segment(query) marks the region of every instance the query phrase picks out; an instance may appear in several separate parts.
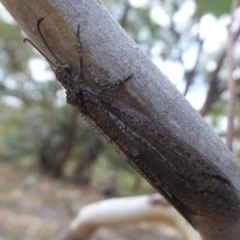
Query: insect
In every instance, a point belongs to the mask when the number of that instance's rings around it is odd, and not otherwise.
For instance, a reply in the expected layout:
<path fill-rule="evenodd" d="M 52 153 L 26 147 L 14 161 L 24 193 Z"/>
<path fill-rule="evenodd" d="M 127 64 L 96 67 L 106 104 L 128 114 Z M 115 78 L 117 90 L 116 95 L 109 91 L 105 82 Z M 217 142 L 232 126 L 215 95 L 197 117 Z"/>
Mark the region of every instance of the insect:
<path fill-rule="evenodd" d="M 103 88 L 97 93 L 92 92 L 88 87 L 81 82 L 83 78 L 83 64 L 80 37 L 80 25 L 78 26 L 77 33 L 79 60 L 79 74 L 74 77 L 72 75 L 72 70 L 70 64 L 63 64 L 54 54 L 45 39 L 41 31 L 40 25 L 44 18 L 40 18 L 37 24 L 38 31 L 44 43 L 56 60 L 56 64 L 51 61 L 28 39 L 23 39 L 33 45 L 47 60 L 54 70 L 57 79 L 63 86 L 66 90 L 67 100 L 77 111 L 82 113 L 83 117 L 112 145 L 119 150 L 132 166 L 136 169 L 178 209 L 191 224 L 191 216 L 200 216 L 209 218 L 215 221 L 231 220 L 235 221 L 238 217 L 240 213 L 239 198 L 236 190 L 226 175 L 213 163 L 207 159 L 200 153 L 169 130 L 160 123 L 155 121 L 145 114 L 142 113 L 135 104 L 125 100 L 123 95 L 120 95 L 116 88 L 119 84 L 124 83 L 133 77 L 133 73 L 125 79 Z"/>
<path fill-rule="evenodd" d="M 118 86 L 118 85 L 127 81 L 133 76 L 133 74 L 129 75 L 126 79 L 117 81 L 116 83 L 112 84 L 101 89 L 98 94 L 93 93 L 93 92 L 88 89 L 84 88 L 83 84 L 79 86 L 80 85 L 76 83 L 81 83 L 83 78 L 83 65 L 81 45 L 80 36 L 80 25 L 78 25 L 77 34 L 77 39 L 79 59 L 79 74 L 74 77 L 72 75 L 72 69 L 70 65 L 68 64 L 63 64 L 57 57 L 54 53 L 49 46 L 42 33 L 41 28 L 41 24 L 44 19 L 45 18 L 40 18 L 37 23 L 37 28 L 40 35 L 43 41 L 47 48 L 56 60 L 57 65 L 50 60 L 32 41 L 27 38 L 24 38 L 24 42 L 28 42 L 44 56 L 54 71 L 56 78 L 63 86 L 66 90 L 67 100 L 70 104 L 73 97 L 73 95 L 77 95 L 78 99 L 82 100 L 82 104 L 83 106 L 84 99 L 83 99 L 84 93 L 87 93 L 96 96 L 101 93 L 108 89 L 114 88 Z"/>

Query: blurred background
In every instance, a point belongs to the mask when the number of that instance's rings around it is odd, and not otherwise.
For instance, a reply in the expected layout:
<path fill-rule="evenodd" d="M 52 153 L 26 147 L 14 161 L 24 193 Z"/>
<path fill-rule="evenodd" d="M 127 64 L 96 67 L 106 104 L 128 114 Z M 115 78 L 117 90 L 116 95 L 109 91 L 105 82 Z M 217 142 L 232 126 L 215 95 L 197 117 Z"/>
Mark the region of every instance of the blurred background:
<path fill-rule="evenodd" d="M 91 129 L 65 102 L 65 92 L 56 80 L 46 60 L 29 45 L 23 43 L 23 33 L 0 3 L 0 196 L 0 239 L 36 239 L 52 239 L 73 217 L 81 206 L 109 197 L 130 196 L 155 192 L 151 186 L 98 136 Z M 234 129 L 229 147 L 237 159 L 240 159 L 240 40 L 240 8 L 234 7 L 231 1 L 220 1 L 190 0 L 104 0 L 103 3 L 122 26 L 141 48 L 186 97 L 193 106 L 206 120 L 225 142 L 229 124 L 228 107 L 230 97 L 234 94 Z M 174 230 L 146 224 L 116 228 L 101 231 L 91 239 L 181 239 Z M 234 66 L 229 66 L 227 49 L 232 38 L 232 50 L 231 55 L 234 61 Z M 234 92 L 230 92 L 228 86 L 230 68 L 233 72 Z M 228 33 L 227 26 L 231 22 L 232 35 Z M 160 238 L 162 230 L 166 233 Z"/>

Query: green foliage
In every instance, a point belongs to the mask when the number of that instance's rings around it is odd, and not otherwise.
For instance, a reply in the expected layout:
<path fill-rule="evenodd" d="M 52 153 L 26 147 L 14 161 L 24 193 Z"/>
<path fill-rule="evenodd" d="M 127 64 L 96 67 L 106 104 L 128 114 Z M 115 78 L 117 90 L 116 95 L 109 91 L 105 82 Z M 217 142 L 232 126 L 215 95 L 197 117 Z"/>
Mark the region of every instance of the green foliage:
<path fill-rule="evenodd" d="M 223 14 L 230 13 L 231 5 L 232 0 L 213 0 L 215 1 L 207 0 L 195 0 L 201 12 L 202 11 L 204 13 L 212 13 L 217 16 L 221 16 Z"/>

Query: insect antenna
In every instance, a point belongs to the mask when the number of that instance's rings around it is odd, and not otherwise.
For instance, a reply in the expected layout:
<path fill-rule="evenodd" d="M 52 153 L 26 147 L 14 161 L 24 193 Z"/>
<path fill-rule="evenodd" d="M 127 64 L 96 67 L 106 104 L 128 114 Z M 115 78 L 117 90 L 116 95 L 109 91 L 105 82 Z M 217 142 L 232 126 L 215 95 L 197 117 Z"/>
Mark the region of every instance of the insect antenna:
<path fill-rule="evenodd" d="M 42 39 L 42 40 L 48 49 L 49 51 L 54 57 L 57 61 L 59 63 L 62 65 L 63 65 L 59 59 L 58 59 L 49 46 L 42 33 L 40 26 L 41 22 L 45 19 L 44 18 L 40 18 L 37 23 L 37 28 L 40 35 Z"/>
<path fill-rule="evenodd" d="M 45 18 L 40 18 L 37 23 L 37 28 L 42 40 L 46 46 L 49 51 L 53 56 L 59 64 L 63 65 L 61 61 L 58 59 L 49 46 L 43 35 L 40 27 L 41 23 L 44 19 Z M 51 65 L 55 67 L 56 67 L 56 64 L 55 64 L 40 50 L 30 39 L 26 38 L 25 38 L 23 40 L 24 44 L 25 42 L 29 42 L 33 47 L 43 55 L 50 64 Z"/>
<path fill-rule="evenodd" d="M 26 38 L 23 39 L 24 44 L 25 42 L 29 42 L 37 51 L 41 53 L 52 66 L 56 67 L 56 65 L 42 52 L 30 39 Z"/>

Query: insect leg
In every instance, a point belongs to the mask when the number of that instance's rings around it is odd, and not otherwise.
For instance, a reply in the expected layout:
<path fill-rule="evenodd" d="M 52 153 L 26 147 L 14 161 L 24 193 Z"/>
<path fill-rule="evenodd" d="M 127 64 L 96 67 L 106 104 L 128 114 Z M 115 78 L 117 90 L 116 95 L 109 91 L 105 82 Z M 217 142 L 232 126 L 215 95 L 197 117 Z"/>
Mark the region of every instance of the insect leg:
<path fill-rule="evenodd" d="M 110 89 L 115 88 L 120 84 L 124 83 L 130 79 L 133 75 L 133 73 L 126 78 L 127 79 L 122 80 L 118 80 L 118 81 L 103 88 L 97 93 L 100 94 L 105 91 Z"/>

